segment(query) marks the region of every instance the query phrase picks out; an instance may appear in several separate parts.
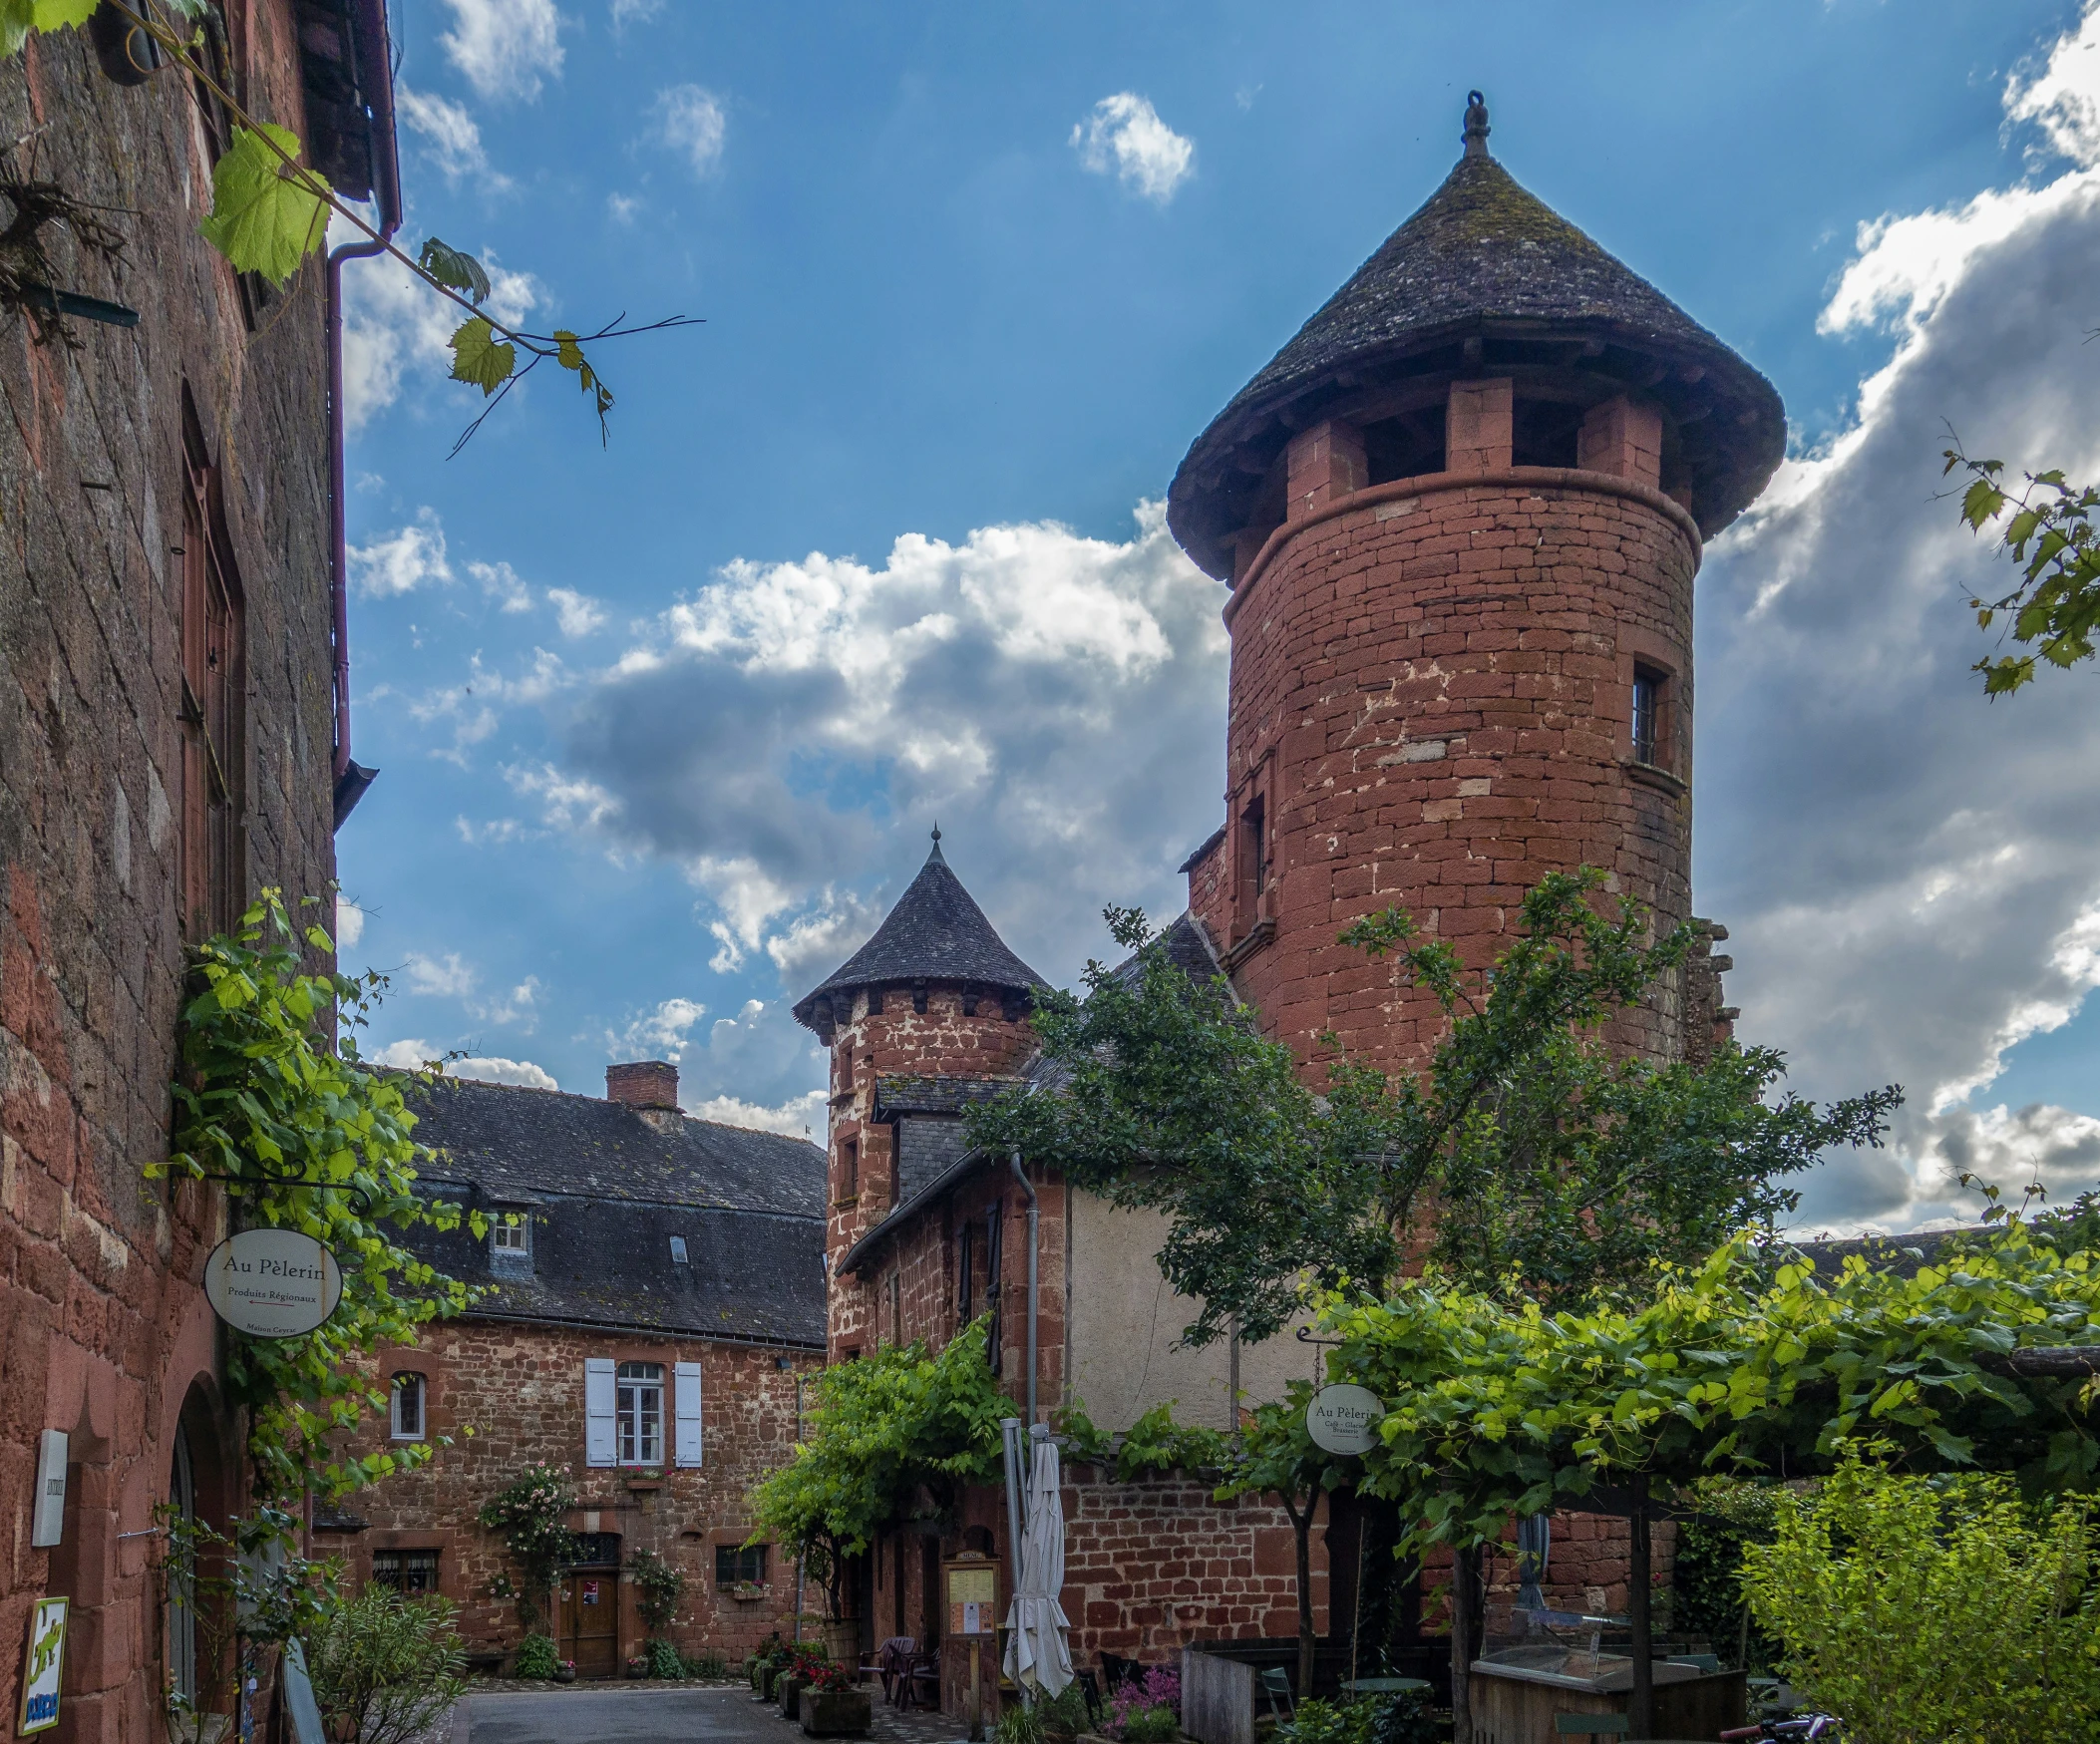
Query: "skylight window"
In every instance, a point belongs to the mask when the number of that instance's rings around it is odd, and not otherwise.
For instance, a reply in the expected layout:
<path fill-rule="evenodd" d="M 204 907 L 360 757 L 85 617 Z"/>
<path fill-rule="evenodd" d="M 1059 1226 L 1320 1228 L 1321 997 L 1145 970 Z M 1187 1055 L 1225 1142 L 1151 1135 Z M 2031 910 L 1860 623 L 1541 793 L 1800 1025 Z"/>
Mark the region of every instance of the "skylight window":
<path fill-rule="evenodd" d="M 674 1263 L 685 1264 L 689 1262 L 686 1240 L 683 1236 L 674 1234 L 669 1237 L 671 1257 Z"/>

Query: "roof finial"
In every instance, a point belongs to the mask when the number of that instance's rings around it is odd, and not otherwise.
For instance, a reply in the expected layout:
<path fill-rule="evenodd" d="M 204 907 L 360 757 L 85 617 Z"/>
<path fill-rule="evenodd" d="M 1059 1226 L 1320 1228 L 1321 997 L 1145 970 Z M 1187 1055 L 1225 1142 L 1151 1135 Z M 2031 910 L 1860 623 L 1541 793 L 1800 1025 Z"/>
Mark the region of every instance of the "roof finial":
<path fill-rule="evenodd" d="M 938 828 L 936 820 L 931 831 L 931 839 L 936 846 L 941 841 L 941 833 Z"/>
<path fill-rule="evenodd" d="M 1463 156 L 1468 159 L 1489 157 L 1487 142 L 1490 131 L 1488 112 L 1483 93 L 1477 89 L 1469 92 L 1467 108 L 1464 115 Z"/>
<path fill-rule="evenodd" d="M 940 848 L 941 834 L 936 821 L 931 832 L 932 845 L 928 859 L 928 864 L 938 862 L 944 865 L 944 858 Z"/>

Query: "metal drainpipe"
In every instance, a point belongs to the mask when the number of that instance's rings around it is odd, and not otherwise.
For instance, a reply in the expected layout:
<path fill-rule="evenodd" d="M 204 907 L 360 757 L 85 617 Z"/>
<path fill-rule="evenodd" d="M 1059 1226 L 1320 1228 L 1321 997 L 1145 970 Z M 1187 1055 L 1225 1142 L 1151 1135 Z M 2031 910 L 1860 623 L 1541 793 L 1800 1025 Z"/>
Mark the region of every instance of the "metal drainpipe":
<path fill-rule="evenodd" d="M 1038 1196 L 1026 1177 L 1020 1153 L 1016 1150 L 1009 1158 L 1013 1176 L 1027 1197 L 1028 1251 L 1027 1256 L 1026 1390 L 1027 1422 L 1031 1431 L 1037 1422 L 1038 1309 L 1039 1295 L 1038 1261 L 1039 1213 Z"/>
<path fill-rule="evenodd" d="M 343 393 L 341 266 L 347 260 L 385 253 L 385 242 L 368 240 L 344 245 L 330 252 L 325 263 L 325 312 L 329 424 L 330 540 L 334 731 L 332 781 L 335 828 L 339 828 L 369 783 L 370 775 L 345 783 L 351 769 L 345 488 L 345 445 Z M 352 27 L 372 46 L 372 58 L 360 55 L 361 71 L 375 64 L 380 70 L 368 90 L 375 161 L 372 182 L 383 237 L 391 238 L 403 221 L 391 76 L 391 53 L 383 0 L 358 0 Z"/>

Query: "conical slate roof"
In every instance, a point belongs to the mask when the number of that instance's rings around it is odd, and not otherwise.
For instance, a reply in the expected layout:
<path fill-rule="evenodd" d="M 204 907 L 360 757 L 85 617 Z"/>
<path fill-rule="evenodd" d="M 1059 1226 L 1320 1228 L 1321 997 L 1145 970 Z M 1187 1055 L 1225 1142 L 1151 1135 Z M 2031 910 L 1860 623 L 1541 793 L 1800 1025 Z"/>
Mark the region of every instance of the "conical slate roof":
<path fill-rule="evenodd" d="M 1624 384 L 1656 398 L 1679 428 L 1697 522 L 1710 536 L 1752 502 L 1784 454 L 1785 410 L 1772 384 L 1663 294 L 1517 182 L 1486 150 L 1486 112 L 1477 95 L 1467 119 L 1467 151 L 1440 186 L 1232 399 L 1188 453 L 1170 492 L 1170 525 L 1187 548 L 1215 574 L 1215 546 L 1242 524 L 1249 489 L 1290 435 L 1388 380 L 1443 371 L 1485 377 L 1518 368 L 1556 368 L 1600 376 L 1600 398 Z"/>
<path fill-rule="evenodd" d="M 845 990 L 916 980 L 964 982 L 1002 991 L 1022 992 L 1049 984 L 1010 950 L 944 860 L 937 829 L 925 865 L 870 939 L 845 964 L 793 1007 L 798 1020 L 814 1028 L 818 1000 Z"/>

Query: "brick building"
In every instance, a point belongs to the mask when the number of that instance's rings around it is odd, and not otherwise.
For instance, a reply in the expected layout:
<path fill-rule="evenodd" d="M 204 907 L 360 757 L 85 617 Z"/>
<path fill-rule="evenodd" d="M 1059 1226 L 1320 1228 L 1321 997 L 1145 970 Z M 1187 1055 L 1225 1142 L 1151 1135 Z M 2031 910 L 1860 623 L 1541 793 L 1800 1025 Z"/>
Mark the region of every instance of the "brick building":
<path fill-rule="evenodd" d="M 144 1741 L 162 1736 L 161 1688 L 193 1676 L 180 1634 L 170 1640 L 149 1568 L 153 1511 L 171 1499 L 218 1522 L 242 1503 L 241 1428 L 222 1391 L 224 1345 L 199 1287 L 204 1256 L 228 1224 L 217 1187 L 147 1182 L 144 1168 L 165 1160 L 185 944 L 224 924 L 262 884 L 324 896 L 333 878 L 337 777 L 348 768 L 347 724 L 339 706 L 341 570 L 329 395 L 335 263 L 308 262 L 281 291 L 236 274 L 196 233 L 228 118 L 174 70 L 150 74 L 107 8 L 94 28 L 37 35 L 0 72 L 0 182 L 14 239 L 48 188 L 92 208 L 122 249 L 107 253 L 58 220 L 37 227 L 49 284 L 18 248 L 0 255 L 0 1480 L 11 1526 L 0 1568 L 0 1711 L 15 1715 L 30 1607 L 44 1594 L 73 1600 L 56 1739 Z M 223 0 L 202 18 L 203 52 L 250 112 L 293 129 L 336 187 L 399 218 L 385 17 L 381 0 Z M 31 1528 L 36 1461 L 45 1430 L 67 1435 L 64 1511 L 55 1545 Z"/>
<path fill-rule="evenodd" d="M 314 1517 L 316 1554 L 340 1555 L 352 1575 L 455 1599 L 470 1648 L 486 1663 L 502 1659 L 524 1633 L 515 1605 L 490 1590 L 512 1572 L 501 1541 L 476 1524 L 481 1508 L 525 1466 L 541 1462 L 569 1472 L 579 1505 L 568 1521 L 585 1550 L 555 1594 L 554 1637 L 582 1676 L 615 1675 L 643 1638 L 627 1568 L 636 1550 L 658 1553 L 685 1576 L 676 1645 L 738 1657 L 771 1630 L 792 1628 L 797 1570 L 765 1544 L 746 1548 L 750 1486 L 788 1458 L 799 1433 L 804 1379 L 824 1355 L 823 1153 L 808 1141 L 692 1119 L 678 1110 L 676 1066 L 650 1061 L 608 1067 L 605 1099 L 444 1078 L 413 1093 L 419 1137 L 443 1154 L 423 1175 L 427 1190 L 489 1220 L 489 1235 L 416 1228 L 405 1241 L 441 1271 L 485 1291 L 468 1314 L 429 1326 L 417 1346 L 377 1352 L 376 1375 L 392 1396 L 389 1421 L 369 1425 L 358 1449 L 452 1437 L 427 1466 L 395 1476 Z"/>
<path fill-rule="evenodd" d="M 1440 187 L 1234 398 L 1191 448 L 1169 492 L 1169 524 L 1192 558 L 1230 587 L 1226 822 L 1186 862 L 1190 909 L 1172 925 L 1170 946 L 1192 974 L 1220 973 L 1304 1060 L 1324 1030 L 1381 1068 L 1420 1063 L 1436 1041 L 1441 1014 L 1335 939 L 1352 918 L 1396 904 L 1485 967 L 1541 874 L 1594 864 L 1666 926 L 1691 918 L 1692 586 L 1703 542 L 1754 501 L 1784 452 L 1785 413 L 1771 384 L 1658 292 L 1520 186 L 1487 151 L 1488 115 L 1477 93 L 1465 116 L 1464 155 Z M 1017 1412 L 1035 1421 L 1076 1396 L 1111 1431 L 1168 1398 L 1185 1418 L 1225 1426 L 1312 1363 L 1296 1341 L 1188 1353 L 1172 1342 L 1189 1315 L 1158 1278 L 1159 1221 L 1113 1209 L 1025 1161 L 966 1153 L 958 1118 L 971 1099 L 1038 1076 L 1025 1015 L 1036 974 L 1012 954 L 945 865 L 935 852 L 869 944 L 795 1008 L 832 1050 L 829 1346 L 836 1361 L 877 1340 L 945 1339 L 983 1307 L 995 1312 L 994 1358 Z M 1287 1527 L 1277 1509 L 1215 1506 L 1199 1483 L 1115 1486 L 1085 1466 L 1069 1476 L 1067 1610 L 1075 1649 L 1165 1659 L 1189 1639 L 1277 1637 L 1295 1631 Z M 935 1632 L 938 1556 L 966 1543 L 1005 1555 L 999 1498 L 971 1495 L 943 1546 L 898 1531 L 863 1577 L 863 1636 Z M 1730 1030 L 1709 923 L 1698 952 L 1617 1034 L 1651 1058 L 1700 1057 Z M 1547 1592 L 1577 1609 L 1593 1585 L 1624 1606 L 1624 1521 L 1559 1518 Z M 1324 1507 L 1313 1556 L 1317 1626 L 1340 1640 L 1352 1627 L 1359 1522 L 1347 1506 Z"/>

